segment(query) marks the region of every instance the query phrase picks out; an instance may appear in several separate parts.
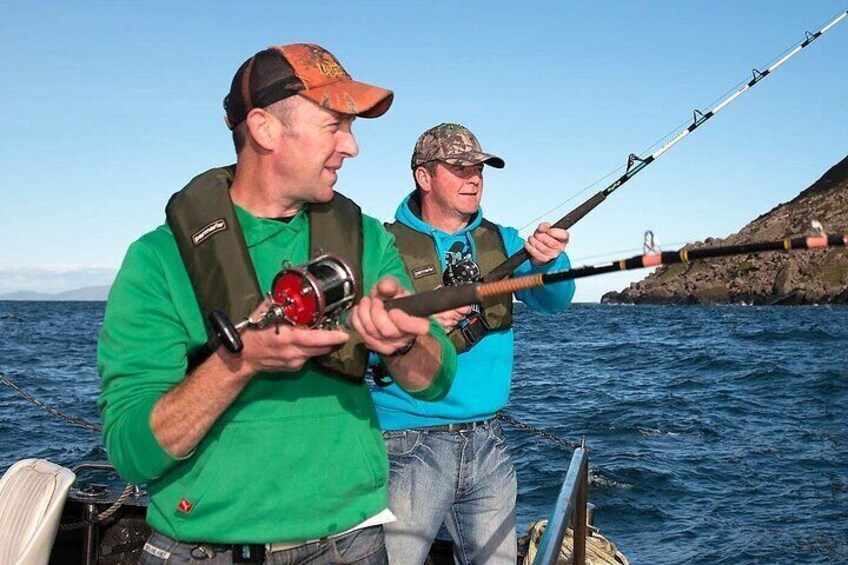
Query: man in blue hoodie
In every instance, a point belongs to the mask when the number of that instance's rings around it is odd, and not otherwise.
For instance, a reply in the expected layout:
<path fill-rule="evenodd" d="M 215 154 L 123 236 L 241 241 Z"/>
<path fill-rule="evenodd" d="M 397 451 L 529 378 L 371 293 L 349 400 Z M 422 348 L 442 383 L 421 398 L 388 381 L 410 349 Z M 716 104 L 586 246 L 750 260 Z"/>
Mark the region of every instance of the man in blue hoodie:
<path fill-rule="evenodd" d="M 439 402 L 421 403 L 394 384 L 372 391 L 390 458 L 390 507 L 398 521 L 385 527 L 387 552 L 392 563 L 422 564 L 443 522 L 453 539 L 456 562 L 463 564 L 516 564 L 515 506 L 517 482 L 497 414 L 508 402 L 513 362 L 512 296 L 492 298 L 482 304 L 447 311 L 436 316 L 460 352 L 455 380 L 451 391 Z M 476 137 L 464 126 L 445 123 L 427 130 L 417 141 L 411 162 L 416 188 L 397 208 L 395 224 L 388 225 L 417 293 L 441 286 L 474 282 L 523 247 L 532 259 L 516 270 L 515 276 L 566 269 L 571 266 L 564 251 L 569 233 L 542 222 L 525 243 L 515 229 L 495 224 L 484 218 L 480 205 L 483 189 L 483 166 L 504 168 L 503 159 L 483 152 Z M 518 293 L 516 297 L 538 313 L 557 313 L 567 308 L 575 291 L 573 280 Z"/>

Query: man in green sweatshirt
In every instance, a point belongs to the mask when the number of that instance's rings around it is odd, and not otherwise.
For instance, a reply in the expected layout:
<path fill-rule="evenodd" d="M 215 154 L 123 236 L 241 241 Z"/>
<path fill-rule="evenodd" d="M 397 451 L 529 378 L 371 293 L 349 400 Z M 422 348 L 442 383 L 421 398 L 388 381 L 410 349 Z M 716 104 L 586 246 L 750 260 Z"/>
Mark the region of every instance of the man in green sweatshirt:
<path fill-rule="evenodd" d="M 352 80 L 333 55 L 316 45 L 296 44 L 262 50 L 241 65 L 224 104 L 237 152 L 237 167 L 214 169 L 198 176 L 168 203 L 168 222 L 131 244 L 110 294 L 97 352 L 102 388 L 99 402 L 109 458 L 127 481 L 147 484 L 150 495 L 148 521 L 155 532 L 145 546 L 141 563 L 182 563 L 194 558 L 211 564 L 239 562 L 386 563 L 381 524 L 392 520 L 387 497 L 388 463 L 376 414 L 362 377 L 369 349 L 380 354 L 397 382 L 416 399 L 439 400 L 450 389 L 457 355 L 437 323 L 383 308 L 384 300 L 405 294 L 411 285 L 389 235 L 377 220 L 361 214 L 357 206 L 333 190 L 344 160 L 359 153 L 351 128 L 355 117 L 377 118 L 390 107 L 392 92 Z M 259 316 L 266 308 L 260 304 L 283 260 L 298 265 L 324 252 L 334 252 L 350 262 L 362 295 L 349 314 L 353 332 L 280 326 L 243 331 L 243 350 L 235 355 L 222 347 L 196 362 L 188 362 L 209 338 L 203 315 L 213 309 Z"/>

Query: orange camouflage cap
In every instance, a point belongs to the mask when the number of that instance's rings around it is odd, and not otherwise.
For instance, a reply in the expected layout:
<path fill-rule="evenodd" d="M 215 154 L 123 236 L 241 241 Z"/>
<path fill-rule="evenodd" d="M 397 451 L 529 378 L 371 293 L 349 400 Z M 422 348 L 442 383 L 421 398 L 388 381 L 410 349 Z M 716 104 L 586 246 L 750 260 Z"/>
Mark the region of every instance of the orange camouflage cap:
<path fill-rule="evenodd" d="M 428 162 L 439 161 L 449 164 L 466 166 L 484 163 L 496 168 L 502 168 L 506 165 L 503 159 L 488 153 L 484 153 L 478 140 L 469 129 L 461 125 L 453 123 L 442 123 L 427 130 L 418 139 L 413 152 L 411 163 L 413 169 Z"/>
<path fill-rule="evenodd" d="M 259 52 L 243 63 L 234 76 L 229 94 L 224 99 L 227 126 L 232 129 L 242 122 L 253 108 L 263 108 L 292 95 L 300 95 L 324 107 L 340 113 L 368 118 L 377 118 L 389 109 L 393 100 L 392 91 L 353 80 L 333 55 L 325 49 L 315 44 L 291 44 L 282 46 L 273 46 Z"/>

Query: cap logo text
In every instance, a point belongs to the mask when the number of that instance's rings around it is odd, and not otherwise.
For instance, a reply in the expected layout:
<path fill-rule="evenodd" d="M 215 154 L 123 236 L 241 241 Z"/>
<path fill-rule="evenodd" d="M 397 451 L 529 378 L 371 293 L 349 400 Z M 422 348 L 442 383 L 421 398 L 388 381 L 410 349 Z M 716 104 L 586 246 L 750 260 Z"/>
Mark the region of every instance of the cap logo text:
<path fill-rule="evenodd" d="M 223 231 L 227 229 L 227 225 L 225 219 L 217 219 L 207 225 L 192 235 L 192 240 L 195 246 L 199 245 L 208 238 L 216 233 Z"/>
<path fill-rule="evenodd" d="M 319 71 L 324 75 L 331 78 L 335 78 L 347 76 L 345 72 L 339 65 L 334 63 L 320 62 L 318 66 Z"/>

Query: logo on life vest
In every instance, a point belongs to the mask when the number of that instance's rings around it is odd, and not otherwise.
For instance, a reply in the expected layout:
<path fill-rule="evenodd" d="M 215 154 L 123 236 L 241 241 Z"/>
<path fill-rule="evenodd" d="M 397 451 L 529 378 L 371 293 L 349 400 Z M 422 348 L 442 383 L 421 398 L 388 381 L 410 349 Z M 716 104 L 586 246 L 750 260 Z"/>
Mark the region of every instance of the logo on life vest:
<path fill-rule="evenodd" d="M 412 270 L 412 275 L 414 279 L 419 279 L 436 273 L 435 267 L 432 265 L 425 265 L 427 266 L 418 267 Z"/>
<path fill-rule="evenodd" d="M 193 503 L 186 499 L 182 499 L 179 503 L 177 509 L 179 511 L 186 514 L 190 513 L 193 508 Z"/>
<path fill-rule="evenodd" d="M 225 219 L 217 219 L 193 234 L 192 239 L 194 245 L 199 245 L 204 241 L 214 234 L 227 229 L 227 225 Z"/>

